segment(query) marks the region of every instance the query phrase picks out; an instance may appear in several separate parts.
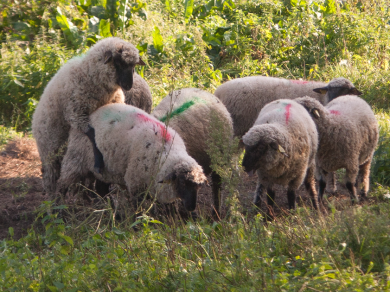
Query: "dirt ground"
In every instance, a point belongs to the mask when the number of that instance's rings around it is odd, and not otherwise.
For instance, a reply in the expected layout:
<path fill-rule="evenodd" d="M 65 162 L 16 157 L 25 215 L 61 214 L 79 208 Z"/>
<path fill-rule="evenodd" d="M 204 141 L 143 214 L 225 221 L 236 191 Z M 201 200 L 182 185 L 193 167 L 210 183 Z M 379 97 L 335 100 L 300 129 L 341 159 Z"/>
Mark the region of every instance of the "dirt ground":
<path fill-rule="evenodd" d="M 36 217 L 36 210 L 42 203 L 48 199 L 42 192 L 42 185 L 41 164 L 34 140 L 27 138 L 23 138 L 9 142 L 0 152 L 0 240 L 9 237 L 9 227 L 14 228 L 14 238 L 19 238 L 25 235 Z M 252 204 L 253 194 L 254 190 L 255 192 L 257 176 L 249 177 L 243 172 L 240 173 L 241 181 L 238 187 L 239 195 L 238 197 L 244 214 L 256 214 Z M 211 214 L 212 207 L 211 187 L 205 185 L 200 190 L 198 200 L 198 213 L 205 215 Z M 287 197 L 283 189 L 279 188 L 276 193 L 276 205 L 283 209 L 287 209 Z M 298 206 L 303 204 L 310 205 L 310 198 L 302 186 L 298 192 L 297 201 Z M 349 198 L 347 190 L 338 182 L 338 191 L 334 199 L 340 201 L 348 202 Z M 222 218 L 226 213 L 226 206 L 222 205 Z M 74 198 L 67 200 L 69 204 L 76 202 Z M 227 196 L 227 192 L 223 191 L 222 197 Z"/>

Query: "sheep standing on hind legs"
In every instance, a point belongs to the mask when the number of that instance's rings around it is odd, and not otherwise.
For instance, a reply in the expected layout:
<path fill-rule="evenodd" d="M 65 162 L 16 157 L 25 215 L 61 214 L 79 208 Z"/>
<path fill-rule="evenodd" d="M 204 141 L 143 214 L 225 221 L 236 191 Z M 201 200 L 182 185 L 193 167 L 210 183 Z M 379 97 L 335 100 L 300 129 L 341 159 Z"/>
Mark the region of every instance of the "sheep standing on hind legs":
<path fill-rule="evenodd" d="M 32 125 L 33 134 L 36 140 L 38 149 L 42 162 L 43 182 L 45 192 L 51 197 L 56 189 L 56 183 L 60 173 L 62 153 L 66 146 L 70 129 L 75 129 L 87 135 L 92 143 L 95 156 L 95 171 L 100 172 L 104 165 L 102 155 L 97 148 L 94 140 L 94 130 L 89 124 L 89 115 L 98 108 L 106 104 L 116 102 L 125 102 L 122 90 L 130 90 L 133 83 L 134 66 L 138 64 L 144 65 L 138 54 L 138 50 L 131 44 L 118 38 L 106 38 L 97 43 L 82 57 L 73 58 L 64 65 L 49 82 L 42 95 L 33 116 Z"/>
<path fill-rule="evenodd" d="M 312 117 L 316 125 L 318 132 L 320 141 L 316 158 L 317 162 L 317 172 L 319 176 L 319 197 L 321 201 L 326 185 L 325 177 L 328 172 L 332 172 L 342 168 L 346 168 L 346 186 L 349 191 L 352 202 L 359 201 L 356 190 L 356 185 L 359 189 L 361 182 L 364 186 L 361 192 L 361 198 L 366 199 L 369 188 L 369 178 L 371 162 L 379 138 L 378 125 L 375 116 L 370 107 L 363 99 L 353 95 L 339 97 L 330 102 L 326 107 L 322 106 L 319 102 L 309 97 L 304 97 L 296 99 L 298 103 L 305 107 Z"/>
<path fill-rule="evenodd" d="M 219 130 L 223 136 L 222 139 L 228 143 L 232 143 L 233 129 L 232 121 L 230 115 L 220 100 L 210 93 L 199 89 L 190 88 L 178 90 L 166 96 L 154 110 L 152 114 L 161 121 L 165 122 L 177 132 L 185 142 L 188 154 L 196 160 L 202 167 L 207 176 L 211 173 L 214 210 L 213 214 L 218 218 L 220 210 L 221 178 L 218 174 L 211 169 L 211 157 L 207 152 L 209 148 L 208 144 L 211 140 L 211 134 L 214 118 L 219 120 L 226 128 Z"/>
<path fill-rule="evenodd" d="M 252 173 L 257 170 L 258 182 L 254 202 L 259 208 L 261 205 L 261 197 L 267 188 L 268 213 L 269 217 L 273 217 L 273 210 L 275 195 L 273 187 L 276 184 L 289 187 L 287 192 L 289 209 L 295 209 L 295 193 L 303 181 L 312 198 L 312 203 L 315 209 L 319 208 L 317 193 L 315 187 L 314 170 L 315 172 L 315 155 L 317 150 L 318 138 L 316 127 L 310 116 L 301 105 L 292 100 L 282 99 L 270 103 L 262 109 L 253 127 L 244 135 L 243 140 L 245 147 L 245 153 L 242 164 L 246 172 Z"/>
<path fill-rule="evenodd" d="M 106 183 L 113 183 L 126 186 L 129 193 L 135 196 L 148 191 L 152 195 L 156 195 L 157 200 L 163 203 L 170 203 L 179 197 L 184 203 L 185 208 L 189 211 L 193 211 L 196 206 L 198 187 L 205 182 L 206 178 L 201 168 L 192 157 L 187 154 L 184 142 L 176 132 L 140 109 L 124 104 L 110 104 L 100 108 L 91 115 L 90 122 L 95 130 L 97 147 L 102 151 L 106 167 L 101 174 L 95 173 L 96 178 Z M 58 181 L 58 192 L 64 195 L 70 185 L 77 182 L 93 170 L 94 158 L 92 152 L 92 146 L 84 134 L 72 128 L 69 138 L 68 148 L 63 160 L 60 179 Z"/>

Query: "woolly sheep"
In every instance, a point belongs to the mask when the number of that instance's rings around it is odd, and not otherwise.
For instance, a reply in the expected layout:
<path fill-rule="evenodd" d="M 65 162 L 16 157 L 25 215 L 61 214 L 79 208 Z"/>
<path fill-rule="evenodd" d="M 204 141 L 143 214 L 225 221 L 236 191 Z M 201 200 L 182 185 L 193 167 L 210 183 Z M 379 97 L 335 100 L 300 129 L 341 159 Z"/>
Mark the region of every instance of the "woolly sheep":
<path fill-rule="evenodd" d="M 229 113 L 223 104 L 212 94 L 200 89 L 192 88 L 185 88 L 174 92 L 166 96 L 154 110 L 152 114 L 158 119 L 163 122 L 167 122 L 181 137 L 185 142 L 188 154 L 196 160 L 202 167 L 207 176 L 211 173 L 214 210 L 218 214 L 220 207 L 220 198 L 221 180 L 220 176 L 211 169 L 211 159 L 207 152 L 208 148 L 208 142 L 211 138 L 211 132 L 213 120 L 213 115 L 220 120 L 222 125 L 226 126 L 226 133 L 228 137 L 223 138 L 231 141 L 233 134 L 233 127 L 231 118 Z"/>
<path fill-rule="evenodd" d="M 254 125 L 243 137 L 243 142 L 245 146 L 245 153 L 242 164 L 246 171 L 250 174 L 257 170 L 258 182 L 254 200 L 254 204 L 261 207 L 261 196 L 265 191 L 266 187 L 268 194 L 267 201 L 270 206 L 269 213 L 272 213 L 275 193 L 272 188 L 274 184 L 282 185 L 289 187 L 287 192 L 289 208 L 294 210 L 295 206 L 295 193 L 303 181 L 311 196 L 313 205 L 316 209 L 319 207 L 317 193 L 315 187 L 315 180 L 314 176 L 315 166 L 315 155 L 317 150 L 318 136 L 315 125 L 310 116 L 302 106 L 292 100 L 284 99 L 280 99 L 266 105 L 261 111 Z"/>
<path fill-rule="evenodd" d="M 94 130 L 89 125 L 89 115 L 98 108 L 106 104 L 116 102 L 124 102 L 124 97 L 121 88 L 128 90 L 132 88 L 134 67 L 137 64 L 144 65 L 138 54 L 138 50 L 131 44 L 118 38 L 106 38 L 96 43 L 84 56 L 71 59 L 60 69 L 47 85 L 41 97 L 33 116 L 32 125 L 33 134 L 36 140 L 42 164 L 44 190 L 51 196 L 56 190 L 56 182 L 59 176 L 62 152 L 66 147 L 66 142 L 71 128 L 86 134 L 92 142 L 95 155 L 95 170 L 99 172 L 103 165 L 103 161 L 94 141 Z"/>
<path fill-rule="evenodd" d="M 335 171 L 341 168 L 346 168 L 346 186 L 350 193 L 351 198 L 353 202 L 358 200 L 355 183 L 359 187 L 360 183 L 364 184 L 361 194 L 362 198 L 366 198 L 369 187 L 369 176 L 371 163 L 374 151 L 378 141 L 378 126 L 375 116 L 370 107 L 363 99 L 353 95 L 339 97 L 330 102 L 326 107 L 322 106 L 319 102 L 309 97 L 305 97 L 296 99 L 297 102 L 304 106 L 311 115 L 317 127 L 320 141 L 316 158 L 317 162 L 317 174 L 319 177 L 319 197 L 321 201 L 326 186 L 326 182 L 324 178 L 327 172 Z"/>
<path fill-rule="evenodd" d="M 241 138 L 253 125 L 261 110 L 266 104 L 282 97 L 288 99 L 292 99 L 304 96 L 310 96 L 318 100 L 323 104 L 325 104 L 338 96 L 350 94 L 360 95 L 361 94 L 348 79 L 342 78 L 335 78 L 327 84 L 322 82 L 295 80 L 261 76 L 252 76 L 250 77 L 240 78 L 229 81 L 218 87 L 215 94 L 225 105 L 233 120 L 234 131 L 234 135 Z M 334 174 L 329 174 L 329 181 L 332 185 L 328 184 L 328 192 L 334 192 L 336 189 L 336 180 Z"/>
<path fill-rule="evenodd" d="M 110 104 L 100 108 L 90 116 L 90 122 L 95 130 L 96 145 L 103 154 L 105 166 L 101 174 L 95 173 L 96 178 L 106 183 L 114 183 L 126 186 L 130 194 L 135 195 L 145 191 L 151 186 L 151 194 L 157 193 L 157 200 L 163 203 L 170 203 L 177 198 L 181 198 L 187 210 L 191 211 L 195 209 L 197 193 L 200 184 L 204 183 L 206 179 L 201 168 L 192 157 L 187 154 L 184 142 L 176 132 L 145 112 L 135 107 L 124 104 Z M 61 175 L 58 181 L 58 192 L 65 194 L 68 187 L 93 171 L 94 159 L 92 152 L 92 146 L 87 137 L 75 129 L 71 129 L 67 151 L 62 162 Z"/>
<path fill-rule="evenodd" d="M 334 79 L 328 84 L 320 82 L 296 80 L 290 80 L 279 78 L 260 76 L 253 76 L 236 79 L 226 82 L 217 88 L 214 94 L 222 101 L 231 115 L 233 122 L 235 136 L 241 137 L 252 127 L 262 108 L 267 104 L 282 97 L 286 99 L 292 99 L 304 96 L 309 96 L 318 100 L 323 104 L 341 95 L 354 94 L 358 95 L 361 94 L 353 85 L 350 81 L 344 78 L 338 78 Z"/>
<path fill-rule="evenodd" d="M 134 73 L 133 78 L 133 85 L 131 89 L 127 91 L 124 92 L 125 98 L 125 103 L 139 108 L 150 114 L 151 113 L 152 101 L 152 97 L 150 89 L 146 81 L 140 76 L 136 73 Z"/>

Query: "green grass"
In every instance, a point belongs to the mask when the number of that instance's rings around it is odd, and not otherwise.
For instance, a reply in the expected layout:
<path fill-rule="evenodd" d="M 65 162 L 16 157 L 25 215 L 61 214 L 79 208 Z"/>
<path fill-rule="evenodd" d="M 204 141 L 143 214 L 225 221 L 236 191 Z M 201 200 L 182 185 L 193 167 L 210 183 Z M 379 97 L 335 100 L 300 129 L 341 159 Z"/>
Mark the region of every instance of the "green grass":
<path fill-rule="evenodd" d="M 47 83 L 62 65 L 74 56 L 85 53 L 93 42 L 112 33 L 136 44 L 147 66 L 137 69 L 148 83 L 152 91 L 154 106 L 173 89 L 195 87 L 212 92 L 225 80 L 252 75 L 263 75 L 328 81 L 335 77 L 343 76 L 351 80 L 374 109 L 380 126 L 380 141 L 374 157 L 371 176 L 373 201 L 371 205 L 348 207 L 341 211 L 332 209 L 329 215 L 320 217 L 309 209 L 300 208 L 292 215 L 264 225 L 261 216 L 242 215 L 236 188 L 237 178 L 234 166 L 227 156 L 214 150 L 213 163 L 227 184 L 229 215 L 218 224 L 201 218 L 197 223 L 176 221 L 162 224 L 145 215 L 134 223 L 127 220 L 118 223 L 112 220 L 112 211 L 108 205 L 87 215 L 85 220 L 77 220 L 73 213 L 65 224 L 53 215 L 42 218 L 44 207 L 28 235 L 18 240 L 12 239 L 13 229 L 9 229 L 10 237 L 0 242 L 0 286 L 2 291 L 304 291 L 390 291 L 390 203 L 389 198 L 390 156 L 390 117 L 389 113 L 390 79 L 390 12 L 388 1 L 348 0 L 336 6 L 336 1 L 289 1 L 273 0 L 204 2 L 187 0 L 187 10 L 180 0 L 132 2 L 119 0 L 114 5 L 132 4 L 127 25 L 120 25 L 120 17 L 104 6 L 105 1 L 53 1 L 47 6 L 39 0 L 10 2 L 0 17 L 0 113 L 2 124 L 0 128 L 0 148 L 11 139 L 21 135 L 20 130 L 30 131 L 32 114 Z M 90 21 L 97 21 L 93 13 L 99 22 L 99 27 L 89 26 Z M 71 31 L 65 24 L 70 22 L 74 25 Z M 100 9 L 106 15 L 94 13 Z"/>
<path fill-rule="evenodd" d="M 86 226 L 73 230 L 77 226 L 59 224 L 46 225 L 46 233 L 31 232 L 19 241 L 5 240 L 0 243 L 0 286 L 6 291 L 203 291 L 307 291 L 341 291 L 386 291 L 390 289 L 389 277 L 390 237 L 390 203 L 384 202 L 370 206 L 354 207 L 342 212 L 334 210 L 326 217 L 319 217 L 304 208 L 299 208 L 295 214 L 265 225 L 260 216 L 246 218 L 241 215 L 233 220 L 210 224 L 204 221 L 163 225 L 148 217 L 138 220 L 139 231 L 135 231 L 127 225 L 101 225 L 97 229 Z"/>

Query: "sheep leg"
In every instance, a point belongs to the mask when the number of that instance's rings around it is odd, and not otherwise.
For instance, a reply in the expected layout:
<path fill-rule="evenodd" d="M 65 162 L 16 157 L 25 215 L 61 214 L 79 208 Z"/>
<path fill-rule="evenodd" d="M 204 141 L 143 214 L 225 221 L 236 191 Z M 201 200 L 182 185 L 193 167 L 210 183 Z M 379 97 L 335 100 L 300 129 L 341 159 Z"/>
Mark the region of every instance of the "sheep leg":
<path fill-rule="evenodd" d="M 306 190 L 308 191 L 311 197 L 313 207 L 317 210 L 319 209 L 318 195 L 316 189 L 315 179 L 314 174 L 314 168 L 312 167 L 310 167 L 307 172 L 304 183 L 305 185 Z"/>
<path fill-rule="evenodd" d="M 89 125 L 88 128 L 87 132 L 85 132 L 85 133 L 90 140 L 92 144 L 93 148 L 94 156 L 95 163 L 94 161 L 94 171 L 97 173 L 101 173 L 104 167 L 104 163 L 103 156 L 99 149 L 97 147 L 95 139 L 95 132 L 94 128 Z"/>
<path fill-rule="evenodd" d="M 318 199 L 320 204 L 322 204 L 323 200 L 323 195 L 325 191 L 326 187 L 326 180 L 323 178 L 326 178 L 327 172 L 323 171 L 320 171 L 319 186 Z"/>
<path fill-rule="evenodd" d="M 336 172 L 330 172 L 329 174 L 328 172 L 327 179 L 326 177 L 327 183 L 326 192 L 333 194 L 337 191 L 337 187 L 336 182 L 337 181 L 336 176 Z"/>
<path fill-rule="evenodd" d="M 96 192 L 99 196 L 104 197 L 110 192 L 109 187 L 110 189 L 110 184 L 108 183 L 106 183 L 96 178 L 95 187 Z"/>
<path fill-rule="evenodd" d="M 260 209 L 262 204 L 262 197 L 265 192 L 265 187 L 259 182 L 256 188 L 256 191 L 254 197 L 254 202 L 253 200 L 254 205 Z"/>
<path fill-rule="evenodd" d="M 295 190 L 289 189 L 288 189 L 287 193 L 288 201 L 288 205 L 290 210 L 294 210 L 296 207 L 296 197 Z"/>
<path fill-rule="evenodd" d="M 220 176 L 215 172 L 213 171 L 211 174 L 212 184 L 213 202 L 214 208 L 212 213 L 214 218 L 219 219 L 220 211 L 220 206 L 221 188 L 221 184 L 222 180 Z"/>
<path fill-rule="evenodd" d="M 356 187 L 355 185 L 358 172 L 358 170 L 356 170 L 346 169 L 346 179 L 347 181 L 346 186 L 350 194 L 352 204 L 359 202 L 359 199 L 357 195 Z"/>
<path fill-rule="evenodd" d="M 268 187 L 267 190 L 267 205 L 268 210 L 267 213 L 266 220 L 273 220 L 274 218 L 274 204 L 275 194 L 274 190 L 270 187 Z"/>
<path fill-rule="evenodd" d="M 370 174 L 371 160 L 370 160 L 359 166 L 359 172 L 358 179 L 361 179 L 361 184 L 362 182 L 363 187 L 360 193 L 362 199 L 367 199 L 367 195 L 369 188 L 370 180 L 369 178 Z"/>
<path fill-rule="evenodd" d="M 47 195 L 48 195 L 50 200 L 54 199 L 56 190 L 57 180 L 59 179 L 60 175 L 61 165 L 60 158 L 56 155 L 50 155 L 42 164 L 42 174 L 44 190 Z"/>

